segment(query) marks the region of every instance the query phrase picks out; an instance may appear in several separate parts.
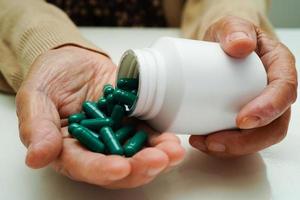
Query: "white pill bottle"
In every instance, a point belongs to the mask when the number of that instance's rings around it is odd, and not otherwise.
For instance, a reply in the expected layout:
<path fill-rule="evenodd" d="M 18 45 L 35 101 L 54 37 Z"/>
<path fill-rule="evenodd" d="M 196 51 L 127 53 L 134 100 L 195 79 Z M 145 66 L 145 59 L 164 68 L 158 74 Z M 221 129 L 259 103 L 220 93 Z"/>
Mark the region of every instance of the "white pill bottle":
<path fill-rule="evenodd" d="M 180 134 L 188 134 L 203 135 L 220 130 L 236 128 L 236 116 L 242 107 L 261 93 L 267 83 L 267 79 L 265 69 L 259 57 L 254 53 L 243 59 L 236 59 L 229 56 L 223 51 L 218 43 L 200 41 L 167 37 L 159 38 L 150 48 L 128 50 L 125 52 L 120 61 L 117 79 L 122 78 L 139 78 L 138 97 L 134 104 L 130 109 L 130 115 L 147 121 L 151 127 L 159 131 L 168 131 Z"/>

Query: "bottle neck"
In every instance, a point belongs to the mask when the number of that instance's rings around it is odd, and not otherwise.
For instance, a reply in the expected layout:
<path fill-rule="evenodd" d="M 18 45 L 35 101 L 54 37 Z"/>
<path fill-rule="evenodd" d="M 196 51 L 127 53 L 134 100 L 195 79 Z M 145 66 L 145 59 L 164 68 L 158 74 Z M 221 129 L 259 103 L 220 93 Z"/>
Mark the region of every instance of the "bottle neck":
<path fill-rule="evenodd" d="M 138 88 L 137 99 L 133 106 L 130 109 L 130 116 L 134 116 L 146 120 L 150 119 L 156 116 L 160 110 L 163 101 L 165 84 L 163 84 L 165 78 L 161 77 L 165 74 L 164 71 L 164 63 L 162 57 L 158 51 L 154 49 L 148 48 L 140 49 L 130 50 L 125 53 L 122 58 L 119 68 L 117 79 L 122 78 L 139 78 L 139 84 Z"/>

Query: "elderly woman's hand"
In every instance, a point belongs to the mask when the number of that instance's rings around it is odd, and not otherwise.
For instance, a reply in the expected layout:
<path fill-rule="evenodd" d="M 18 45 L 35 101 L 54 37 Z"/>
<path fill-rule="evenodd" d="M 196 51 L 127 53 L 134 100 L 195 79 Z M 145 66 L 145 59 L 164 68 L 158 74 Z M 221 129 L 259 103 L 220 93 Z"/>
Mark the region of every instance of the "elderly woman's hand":
<path fill-rule="evenodd" d="M 218 156 L 225 157 L 239 156 L 256 152 L 277 143 L 283 139 L 287 133 L 291 110 L 291 104 L 296 101 L 297 91 L 297 75 L 295 67 L 295 58 L 286 46 L 281 43 L 276 39 L 269 36 L 260 29 L 249 22 L 239 18 L 229 16 L 221 19 L 212 25 L 207 31 L 205 36 L 205 40 L 220 42 L 221 46 L 226 53 L 232 57 L 241 58 L 245 57 L 254 51 L 259 55 L 266 69 L 268 81 L 268 85 L 261 94 L 246 105 L 241 109 L 236 119 L 236 123 L 240 130 L 230 130 L 213 133 L 207 136 L 191 136 L 190 141 L 191 145 L 200 150 L 206 153 Z"/>
<path fill-rule="evenodd" d="M 102 154 L 90 152 L 84 148 L 74 139 L 69 136 L 66 126 L 66 119 L 69 115 L 80 111 L 82 102 L 86 100 L 97 100 L 101 94 L 101 90 L 104 84 L 113 82 L 115 77 L 116 69 L 115 65 L 106 57 L 97 53 L 77 47 L 71 46 L 67 46 L 55 50 L 51 50 L 38 57 L 32 66 L 16 97 L 17 110 L 21 140 L 28 149 L 26 160 L 26 164 L 33 168 L 40 168 L 51 164 L 55 170 L 73 179 L 98 185 L 110 188 L 130 188 L 148 183 L 160 173 L 171 166 L 177 165 L 183 158 L 184 154 L 184 150 L 180 145 L 180 141 L 174 134 L 168 133 L 156 134 L 149 127 L 145 127 L 151 134 L 149 143 L 151 147 L 147 147 L 132 157 L 128 158 L 112 155 L 107 156 Z"/>

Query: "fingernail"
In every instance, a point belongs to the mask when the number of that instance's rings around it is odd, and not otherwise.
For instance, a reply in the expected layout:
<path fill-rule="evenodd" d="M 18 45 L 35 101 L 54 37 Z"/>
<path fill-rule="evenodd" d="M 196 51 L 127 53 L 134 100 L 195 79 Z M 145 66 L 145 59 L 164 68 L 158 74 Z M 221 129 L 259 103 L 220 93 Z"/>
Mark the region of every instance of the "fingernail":
<path fill-rule="evenodd" d="M 224 145 L 220 143 L 212 142 L 208 144 L 208 148 L 210 151 L 219 152 L 224 152 L 226 149 L 225 145 Z"/>
<path fill-rule="evenodd" d="M 206 147 L 205 143 L 197 141 L 194 141 L 191 145 L 196 148 L 202 151 L 207 151 L 207 147 Z"/>
<path fill-rule="evenodd" d="M 244 129 L 249 129 L 254 128 L 258 126 L 260 122 L 260 118 L 255 116 L 251 117 L 246 117 L 242 119 L 240 125 L 239 123 L 239 128 Z"/>
<path fill-rule="evenodd" d="M 244 32 L 235 32 L 231 33 L 226 39 L 228 43 L 229 42 L 236 40 L 242 39 L 249 38 L 247 34 Z"/>

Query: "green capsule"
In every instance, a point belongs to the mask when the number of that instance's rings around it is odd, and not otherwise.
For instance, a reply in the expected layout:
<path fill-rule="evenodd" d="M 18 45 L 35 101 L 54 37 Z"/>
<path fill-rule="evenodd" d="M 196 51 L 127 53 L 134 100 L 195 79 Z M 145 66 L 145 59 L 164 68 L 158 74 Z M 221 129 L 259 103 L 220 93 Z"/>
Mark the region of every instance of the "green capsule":
<path fill-rule="evenodd" d="M 100 109 L 100 111 L 105 112 L 107 111 L 107 100 L 104 98 L 102 97 L 98 100 L 97 105 L 98 109 Z"/>
<path fill-rule="evenodd" d="M 113 109 L 116 102 L 115 102 L 113 94 L 109 94 L 106 98 L 107 102 L 107 114 L 110 115 L 111 115 Z"/>
<path fill-rule="evenodd" d="M 96 133 L 93 132 L 83 127 L 78 124 L 71 124 L 69 127 L 69 131 L 71 135 L 75 138 L 84 146 L 88 149 L 94 152 L 103 153 L 105 150 L 105 145 L 101 142 Z"/>
<path fill-rule="evenodd" d="M 106 97 L 108 96 L 106 95 L 112 94 L 114 90 L 114 87 L 110 84 L 106 84 L 105 86 L 104 84 L 103 91 L 103 96 Z"/>
<path fill-rule="evenodd" d="M 148 134 L 145 131 L 141 130 L 137 132 L 136 132 L 134 136 L 127 141 L 124 146 L 124 153 L 126 157 L 130 157 L 134 155 L 136 153 L 142 149 L 146 142 L 148 138 Z"/>
<path fill-rule="evenodd" d="M 136 95 L 132 94 L 134 93 L 129 92 L 119 89 L 115 89 L 113 95 L 113 99 L 114 97 L 115 101 L 128 105 L 130 108 L 133 105 L 136 100 Z"/>
<path fill-rule="evenodd" d="M 129 90 L 133 90 L 138 88 L 138 83 L 139 85 L 138 81 L 139 83 L 138 79 L 132 78 L 122 78 L 118 80 L 117 83 L 117 87 L 124 90 L 128 91 Z"/>
<path fill-rule="evenodd" d="M 116 138 L 114 133 L 111 127 L 106 126 L 102 128 L 101 128 L 100 132 L 100 136 L 102 140 L 107 148 L 110 154 L 119 155 L 123 155 L 123 149 L 117 138 Z"/>
<path fill-rule="evenodd" d="M 129 91 L 135 95 L 137 95 L 137 93 L 138 91 L 136 89 L 134 90 Z"/>
<path fill-rule="evenodd" d="M 69 124 L 68 128 L 68 132 L 71 134 L 72 131 L 73 133 L 73 130 L 81 126 L 77 123 L 71 123 L 73 124 Z"/>
<path fill-rule="evenodd" d="M 114 126 L 115 128 L 119 127 L 121 123 L 123 118 L 124 118 L 125 114 L 125 107 L 117 104 L 115 105 L 114 106 L 111 114 L 111 118 L 114 124 Z"/>
<path fill-rule="evenodd" d="M 92 131 L 84 127 L 79 125 L 80 124 L 74 123 L 72 123 L 72 124 L 68 126 L 68 130 L 70 134 L 74 129 L 79 128 L 79 127 L 84 129 L 88 131 L 89 133 L 98 138 L 99 138 L 99 135 Z"/>
<path fill-rule="evenodd" d="M 104 126 L 112 126 L 113 124 L 113 123 L 112 119 L 108 118 L 97 118 L 95 119 L 86 119 L 81 121 L 80 124 L 82 126 L 92 130 L 98 131 Z"/>
<path fill-rule="evenodd" d="M 86 115 L 90 118 L 106 118 L 105 114 L 102 112 L 97 108 L 97 104 L 93 102 L 89 101 L 85 101 L 82 106 L 84 111 L 85 111 Z"/>
<path fill-rule="evenodd" d="M 70 124 L 75 123 L 79 123 L 81 120 L 86 119 L 86 115 L 83 113 L 77 113 L 70 115 L 68 118 L 68 123 Z"/>
<path fill-rule="evenodd" d="M 130 125 L 125 125 L 127 126 L 124 126 L 116 131 L 115 134 L 116 137 L 121 144 L 122 144 L 129 138 L 130 138 L 135 129 L 134 126 Z"/>

